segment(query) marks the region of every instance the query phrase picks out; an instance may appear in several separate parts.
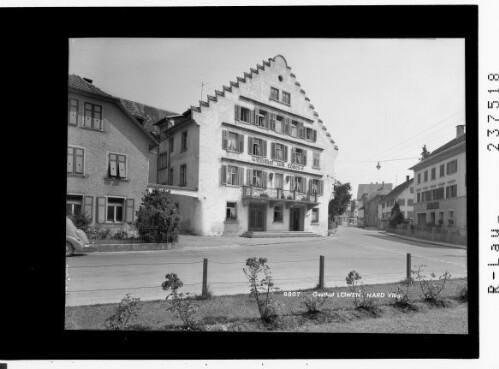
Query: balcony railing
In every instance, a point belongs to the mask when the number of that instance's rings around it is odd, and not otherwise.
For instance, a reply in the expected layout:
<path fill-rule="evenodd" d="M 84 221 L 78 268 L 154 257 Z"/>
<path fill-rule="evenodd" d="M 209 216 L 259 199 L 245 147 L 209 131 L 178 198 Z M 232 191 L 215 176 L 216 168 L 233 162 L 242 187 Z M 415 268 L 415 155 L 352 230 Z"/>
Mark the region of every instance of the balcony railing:
<path fill-rule="evenodd" d="M 317 203 L 317 194 L 313 194 L 296 191 L 285 190 L 278 188 L 265 188 L 250 186 L 243 186 L 243 199 L 259 199 L 264 200 L 266 199 L 275 201 L 278 200 L 287 202 L 290 201 L 296 202 L 297 201 L 313 203 Z"/>

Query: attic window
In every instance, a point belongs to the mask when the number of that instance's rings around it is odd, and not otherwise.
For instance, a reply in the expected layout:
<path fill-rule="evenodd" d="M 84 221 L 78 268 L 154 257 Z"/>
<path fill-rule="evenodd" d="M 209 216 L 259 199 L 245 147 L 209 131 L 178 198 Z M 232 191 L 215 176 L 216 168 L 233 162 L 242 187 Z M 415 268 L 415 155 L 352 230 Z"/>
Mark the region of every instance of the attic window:
<path fill-rule="evenodd" d="M 283 80 L 283 79 L 282 75 L 279 75 L 278 78 L 281 83 Z"/>
<path fill-rule="evenodd" d="M 136 117 L 136 120 L 141 124 L 145 123 L 144 122 L 144 118 L 140 117 Z"/>

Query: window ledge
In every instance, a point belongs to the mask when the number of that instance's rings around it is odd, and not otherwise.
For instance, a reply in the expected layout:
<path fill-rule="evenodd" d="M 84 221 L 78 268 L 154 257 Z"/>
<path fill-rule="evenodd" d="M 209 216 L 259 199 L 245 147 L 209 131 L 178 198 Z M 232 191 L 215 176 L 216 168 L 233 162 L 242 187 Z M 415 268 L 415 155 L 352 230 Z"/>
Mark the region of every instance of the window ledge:
<path fill-rule="evenodd" d="M 225 219 L 224 224 L 239 224 L 239 220 L 235 219 L 231 220 L 226 220 Z"/>
<path fill-rule="evenodd" d="M 108 177 L 104 177 L 104 180 L 107 181 L 113 181 L 126 182 L 130 182 L 130 179 L 122 178 Z"/>
<path fill-rule="evenodd" d="M 312 166 L 312 169 L 315 169 L 320 170 L 321 168 L 320 167 L 316 167 Z"/>
<path fill-rule="evenodd" d="M 269 97 L 269 101 L 271 101 L 279 103 L 288 107 L 291 107 L 291 105 L 280 100 L 275 99 L 271 97 Z"/>
<path fill-rule="evenodd" d="M 225 149 L 226 152 L 231 153 L 240 154 L 243 152 L 235 150 Z"/>
<path fill-rule="evenodd" d="M 311 224 L 310 222 L 311 226 L 318 226 L 321 224 L 318 222 L 311 222 Z"/>
<path fill-rule="evenodd" d="M 89 176 L 84 174 L 71 173 L 67 173 L 67 176 L 70 177 L 82 178 L 86 178 Z"/>

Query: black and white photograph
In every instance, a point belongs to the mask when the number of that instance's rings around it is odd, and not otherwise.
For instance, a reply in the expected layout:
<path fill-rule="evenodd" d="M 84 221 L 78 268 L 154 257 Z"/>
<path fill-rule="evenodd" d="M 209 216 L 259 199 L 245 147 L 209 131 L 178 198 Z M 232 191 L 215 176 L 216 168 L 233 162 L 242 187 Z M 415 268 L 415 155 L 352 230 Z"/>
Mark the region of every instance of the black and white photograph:
<path fill-rule="evenodd" d="M 82 38 L 69 40 L 66 232 L 67 278 L 65 328 L 72 330 L 186 330 L 190 331 L 468 334 L 467 233 L 467 197 L 464 39 L 186 39 Z"/>

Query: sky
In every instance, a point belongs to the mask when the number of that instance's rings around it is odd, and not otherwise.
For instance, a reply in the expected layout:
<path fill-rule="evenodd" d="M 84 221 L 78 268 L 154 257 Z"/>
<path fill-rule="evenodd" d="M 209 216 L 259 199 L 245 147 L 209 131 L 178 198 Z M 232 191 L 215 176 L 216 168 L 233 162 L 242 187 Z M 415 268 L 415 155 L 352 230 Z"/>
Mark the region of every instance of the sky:
<path fill-rule="evenodd" d="M 351 182 L 353 198 L 357 196 L 358 185 L 362 183 L 393 183 L 394 187 L 414 175 L 408 168 L 416 164 L 424 144 L 430 152 L 454 138 L 457 124 L 465 124 L 465 71 L 463 39 L 131 39 L 82 38 L 70 40 L 69 73 L 92 79 L 95 86 L 113 95 L 171 111 L 181 113 L 218 90 L 262 62 L 279 54 L 283 55 L 339 148 L 335 164 L 336 179 L 343 183 Z M 376 168 L 379 160 L 381 168 Z"/>

